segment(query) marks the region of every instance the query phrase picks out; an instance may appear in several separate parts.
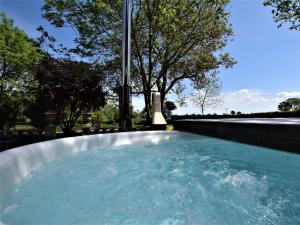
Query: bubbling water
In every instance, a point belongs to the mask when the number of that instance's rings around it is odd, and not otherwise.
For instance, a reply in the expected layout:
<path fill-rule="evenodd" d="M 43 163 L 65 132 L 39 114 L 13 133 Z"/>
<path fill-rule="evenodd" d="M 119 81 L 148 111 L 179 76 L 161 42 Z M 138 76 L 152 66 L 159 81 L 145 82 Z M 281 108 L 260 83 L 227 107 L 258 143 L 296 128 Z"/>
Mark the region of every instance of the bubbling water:
<path fill-rule="evenodd" d="M 159 142 L 108 148 L 101 148 L 63 157 L 48 164 L 34 172 L 12 190 L 1 203 L 1 217 L 4 224 L 178 224 L 237 225 L 250 224 L 261 225 L 272 224 L 277 225 L 300 224 L 300 176 L 297 172 L 300 168 L 300 156 L 201 136 L 190 135 L 186 137 Z"/>

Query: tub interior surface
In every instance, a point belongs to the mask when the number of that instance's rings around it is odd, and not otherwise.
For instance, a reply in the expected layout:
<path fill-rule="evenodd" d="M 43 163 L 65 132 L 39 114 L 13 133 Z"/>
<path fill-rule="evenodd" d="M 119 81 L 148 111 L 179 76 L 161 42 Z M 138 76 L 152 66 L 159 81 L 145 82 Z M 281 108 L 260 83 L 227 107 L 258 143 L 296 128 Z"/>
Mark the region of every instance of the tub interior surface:
<path fill-rule="evenodd" d="M 2 223 L 7 224 L 199 224 L 216 225 L 229 224 L 233 225 L 252 224 L 261 225 L 265 224 L 292 225 L 300 224 L 300 155 L 282 152 L 198 135 L 184 134 L 165 140 L 152 138 L 149 142 L 128 145 L 100 147 L 65 155 L 44 165 L 31 173 L 12 188 L 1 202 L 1 215 Z"/>

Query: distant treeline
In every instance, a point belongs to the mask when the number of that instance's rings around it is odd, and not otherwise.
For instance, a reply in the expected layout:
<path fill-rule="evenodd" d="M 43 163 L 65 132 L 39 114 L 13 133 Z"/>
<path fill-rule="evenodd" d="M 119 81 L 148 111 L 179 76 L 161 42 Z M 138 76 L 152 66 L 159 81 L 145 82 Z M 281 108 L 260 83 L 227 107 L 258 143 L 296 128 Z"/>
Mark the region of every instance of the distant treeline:
<path fill-rule="evenodd" d="M 256 113 L 244 114 L 240 114 L 230 115 L 232 114 L 224 115 L 211 114 L 205 115 L 198 114 L 174 115 L 172 116 L 172 120 L 185 119 L 212 119 L 231 118 L 275 118 L 279 117 L 283 118 L 294 117 L 300 117 L 300 111 L 288 112 L 280 112 L 276 111 L 278 112 L 272 112 Z"/>

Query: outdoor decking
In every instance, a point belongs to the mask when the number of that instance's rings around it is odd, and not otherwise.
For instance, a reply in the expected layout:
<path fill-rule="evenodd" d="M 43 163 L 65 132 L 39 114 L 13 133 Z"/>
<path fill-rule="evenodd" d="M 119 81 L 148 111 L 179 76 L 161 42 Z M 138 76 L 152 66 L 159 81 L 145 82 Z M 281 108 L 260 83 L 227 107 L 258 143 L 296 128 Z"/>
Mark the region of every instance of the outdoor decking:
<path fill-rule="evenodd" d="M 174 121 L 174 127 L 178 130 L 187 131 L 204 135 L 216 137 L 255 145 L 268 147 L 276 149 L 300 153 L 300 118 L 238 118 L 236 119 L 186 119 Z"/>

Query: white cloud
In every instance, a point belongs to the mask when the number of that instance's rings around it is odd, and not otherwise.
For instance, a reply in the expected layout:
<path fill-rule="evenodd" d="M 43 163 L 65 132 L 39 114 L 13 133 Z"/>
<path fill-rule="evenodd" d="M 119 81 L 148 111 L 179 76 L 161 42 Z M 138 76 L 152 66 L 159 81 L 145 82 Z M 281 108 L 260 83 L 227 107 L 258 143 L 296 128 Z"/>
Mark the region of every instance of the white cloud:
<path fill-rule="evenodd" d="M 223 92 L 224 100 L 223 104 L 217 107 L 211 109 L 207 109 L 205 113 L 215 113 L 222 114 L 226 112 L 226 108 L 228 113 L 232 110 L 236 111 L 240 111 L 244 113 L 276 111 L 279 103 L 289 98 L 294 97 L 300 97 L 300 92 L 293 92 L 283 91 L 273 94 L 261 90 L 253 89 L 241 89 L 241 90 L 230 92 Z M 189 100 L 186 107 L 178 107 L 173 113 L 179 115 L 186 114 L 200 114 L 201 112 L 200 108 L 195 107 Z M 133 97 L 132 102 L 134 109 L 139 111 L 143 110 L 144 106 L 144 99 L 142 95 L 138 97 Z M 175 100 L 175 96 L 170 96 L 171 98 L 168 100 Z"/>
<path fill-rule="evenodd" d="M 284 91 L 277 93 L 277 96 L 280 98 L 286 99 L 295 97 L 299 97 L 300 96 L 300 92 L 291 92 Z"/>
<path fill-rule="evenodd" d="M 300 97 L 300 92 L 293 92 L 283 91 L 273 94 L 259 90 L 253 89 L 243 89 L 233 92 L 226 92 L 222 93 L 224 100 L 223 104 L 215 108 L 206 110 L 206 113 L 213 113 L 224 114 L 227 109 L 228 114 L 231 110 L 240 111 L 244 113 L 261 112 L 276 111 L 279 103 L 282 101 L 292 97 Z M 188 106 L 179 108 L 173 114 L 193 114 L 191 113 L 199 114 L 200 110 L 192 105 L 191 102 L 188 102 Z"/>

